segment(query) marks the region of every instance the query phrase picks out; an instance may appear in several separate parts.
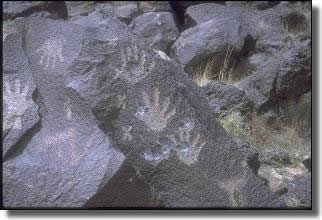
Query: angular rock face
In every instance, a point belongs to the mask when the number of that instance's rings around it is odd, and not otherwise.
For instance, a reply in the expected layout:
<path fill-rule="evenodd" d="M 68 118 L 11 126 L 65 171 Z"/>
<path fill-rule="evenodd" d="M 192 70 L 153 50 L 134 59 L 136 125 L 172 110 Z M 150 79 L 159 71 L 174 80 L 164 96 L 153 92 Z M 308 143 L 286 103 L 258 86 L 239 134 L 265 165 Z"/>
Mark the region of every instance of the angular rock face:
<path fill-rule="evenodd" d="M 174 22 L 172 14 L 169 12 L 149 12 L 137 17 L 133 19 L 129 25 L 133 30 L 134 33 L 138 35 L 139 38 L 144 39 L 149 46 L 158 50 L 164 51 L 168 51 L 170 47 L 175 40 L 178 34 L 178 30 Z"/>
<path fill-rule="evenodd" d="M 312 204 L 311 203 L 311 182 L 312 176 L 311 178 L 311 173 L 306 173 L 295 176 L 295 177 L 288 185 L 288 191 L 282 198 L 289 207 L 296 208 L 311 208 Z"/>
<path fill-rule="evenodd" d="M 259 181 L 247 163 L 249 162 L 233 140 L 229 137 L 216 119 L 204 93 L 184 72 L 181 65 L 170 59 L 164 54 L 146 46 L 146 42 L 137 38 L 130 29 L 111 19 L 107 19 L 93 27 L 80 20 L 79 24 L 48 19 L 28 18 L 18 45 L 23 45 L 19 49 L 27 61 L 32 77 L 28 83 L 34 83 L 33 88 L 37 87 L 36 97 L 41 123 L 29 141 L 18 145 L 20 149 L 14 149 L 4 163 L 3 171 L 4 203 L 5 207 L 95 207 L 99 206 L 180 207 L 195 207 L 199 208 L 212 207 L 283 207 L 284 203 Z M 243 46 L 240 42 L 239 33 L 234 30 L 227 35 L 223 32 L 224 24 L 220 24 L 222 29 L 216 30 L 219 38 L 209 43 L 217 47 L 222 47 L 220 40 L 227 38 L 238 46 Z M 16 34 L 8 34 L 5 44 L 14 42 Z M 31 95 L 17 84 L 21 91 L 26 94 L 32 104 Z M 208 50 L 203 44 L 196 46 Z M 140 192 L 134 192 L 139 188 Z"/>
<path fill-rule="evenodd" d="M 221 72 L 229 74 L 229 70 L 233 70 L 234 78 L 238 80 L 245 77 L 240 84 L 239 88 L 245 90 L 247 96 L 254 104 L 255 108 L 258 112 L 267 111 L 280 100 L 290 99 L 300 96 L 311 89 L 311 68 L 310 57 L 311 51 L 310 42 L 310 17 L 307 12 L 306 5 L 298 3 L 294 4 L 283 2 L 269 9 L 261 11 L 240 7 L 229 7 L 213 3 L 209 3 L 190 6 L 187 10 L 186 21 L 188 27 L 192 27 L 183 32 L 173 45 L 171 52 L 171 56 L 181 63 L 189 74 L 193 74 L 201 61 L 206 61 L 214 57 L 215 61 L 213 73 Z M 229 68 L 220 68 L 226 63 Z"/>
<path fill-rule="evenodd" d="M 110 45 L 109 50 L 102 49 L 105 45 L 96 39 L 92 39 L 92 47 L 83 47 L 69 71 L 68 87 L 72 89 L 91 104 L 92 110 L 99 122 L 99 126 L 111 139 L 127 158 L 136 171 L 150 186 L 158 199 L 165 207 L 273 207 L 282 206 L 279 200 L 270 193 L 255 177 L 234 142 L 229 138 L 211 113 L 206 100 L 199 89 L 183 72 L 180 65 L 169 59 L 163 59 L 160 54 L 144 47 L 144 42 L 137 41 L 134 36 L 122 34 L 114 45 Z M 83 58 L 97 53 L 98 57 L 87 61 Z M 99 55 L 105 57 L 99 59 Z"/>
<path fill-rule="evenodd" d="M 5 18 L 9 18 L 16 17 L 29 10 L 31 10 L 34 8 L 40 7 L 44 7 L 46 4 L 46 2 L 44 1 L 4 1 L 3 4 L 3 8 L 4 16 Z"/>
<path fill-rule="evenodd" d="M 211 56 L 216 56 L 216 58 L 224 58 L 227 51 L 230 46 L 233 51 L 241 51 L 245 38 L 247 34 L 241 28 L 240 23 L 237 22 L 229 17 L 228 18 L 219 20 L 215 19 L 210 20 L 199 25 L 182 32 L 179 38 L 175 42 L 171 49 L 170 55 L 180 63 L 184 66 L 185 71 L 189 73 L 193 72 L 193 67 L 197 65 L 201 61 Z"/>
<path fill-rule="evenodd" d="M 256 66 L 256 72 L 242 80 L 237 86 L 245 91 L 248 98 L 253 101 L 255 108 L 259 111 L 265 111 L 278 102 L 288 99 L 298 97 L 311 89 L 311 78 L 312 80 L 311 71 L 311 40 L 305 37 L 295 44 L 292 44 L 280 51 L 275 51 L 276 53 L 272 57 L 271 55 L 267 56 L 263 54 L 255 54 L 249 58 L 252 65 Z M 267 61 L 264 63 L 260 62 L 264 56 Z"/>
<path fill-rule="evenodd" d="M 122 1 L 116 2 L 118 1 L 113 2 L 113 1 L 109 4 L 102 4 L 98 5 L 97 10 L 99 10 L 105 17 L 110 18 L 116 18 L 127 24 L 136 16 L 139 14 L 139 11 L 137 2 L 133 1 L 132 2 Z"/>
<path fill-rule="evenodd" d="M 22 36 L 18 24 L 11 24 L 15 25 L 14 30 L 9 32 L 7 37 L 4 37 L 3 52 L 4 52 L 3 63 L 3 92 L 4 90 L 3 99 L 3 157 L 7 157 L 11 150 L 20 147 L 18 141 L 27 135 L 35 125 L 39 122 L 38 109 L 38 105 L 33 101 L 32 96 L 36 89 L 36 85 L 33 79 L 32 73 L 28 64 L 28 61 L 22 47 Z"/>
<path fill-rule="evenodd" d="M 227 85 L 221 82 L 212 82 L 203 87 L 203 88 L 209 99 L 209 104 L 216 114 L 220 116 L 226 116 L 233 111 L 237 110 L 243 113 L 247 113 L 252 109 L 252 105 L 246 96 L 244 91 L 239 89 L 232 85 Z"/>
<path fill-rule="evenodd" d="M 105 185 L 113 176 L 125 160 L 125 156 L 114 147 L 106 136 L 97 126 L 89 105 L 74 92 L 66 87 L 66 73 L 68 68 L 77 55 L 82 37 L 86 30 L 79 26 L 51 20 L 39 19 L 30 19 L 25 27 L 27 31 L 24 37 L 25 52 L 27 56 L 40 97 L 41 128 L 23 148 L 14 152 L 9 160 L 4 163 L 4 206 L 9 207 L 79 207 L 83 205 Z"/>
<path fill-rule="evenodd" d="M 35 14 L 38 14 L 38 16 L 49 17 L 56 19 L 62 19 L 60 18 L 66 19 L 67 17 L 67 11 L 68 11 L 66 7 L 65 2 L 61 1 L 60 2 L 48 1 L 4 1 L 3 5 L 4 19 L 5 20 L 11 19 L 15 19 L 19 17 L 24 17 L 35 16 Z M 45 12 L 45 10 L 47 15 L 39 15 L 41 14 Z"/>
<path fill-rule="evenodd" d="M 65 1 L 65 2 L 67 9 L 68 13 L 68 17 L 73 17 L 81 15 L 86 15 L 95 10 L 96 2 L 94 1 Z"/>
<path fill-rule="evenodd" d="M 225 1 L 227 6 L 232 7 L 242 7 L 247 9 L 264 10 L 271 8 L 279 4 L 281 2 L 279 1 Z"/>

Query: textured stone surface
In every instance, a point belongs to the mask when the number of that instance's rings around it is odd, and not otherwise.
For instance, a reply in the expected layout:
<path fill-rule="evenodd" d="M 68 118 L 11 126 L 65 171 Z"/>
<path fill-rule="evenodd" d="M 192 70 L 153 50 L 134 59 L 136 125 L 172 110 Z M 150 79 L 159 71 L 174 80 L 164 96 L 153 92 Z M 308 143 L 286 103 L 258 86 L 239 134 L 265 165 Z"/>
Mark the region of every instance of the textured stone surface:
<path fill-rule="evenodd" d="M 19 146 L 18 141 L 28 133 L 39 121 L 38 110 L 38 105 L 33 101 L 32 96 L 36 89 L 36 85 L 33 79 L 32 72 L 29 67 L 27 57 L 26 57 L 22 47 L 22 36 L 19 30 L 19 25 L 15 21 L 14 31 L 9 32 L 3 43 L 3 50 L 4 54 L 3 61 L 3 117 L 3 157 L 7 156 L 7 153 L 14 148 L 18 148 Z"/>
<path fill-rule="evenodd" d="M 114 147 L 108 138 L 97 126 L 93 115 L 88 104 L 77 94 L 66 87 L 67 70 L 77 55 L 82 37 L 86 30 L 79 26 L 51 20 L 39 19 L 30 19 L 26 27 L 27 31 L 24 37 L 27 57 L 36 83 L 40 98 L 39 102 L 41 118 L 41 128 L 22 149 L 15 151 L 11 158 L 4 163 L 4 206 L 9 207 L 81 207 L 107 183 L 123 163 L 125 156 Z"/>
<path fill-rule="evenodd" d="M 305 174 L 300 174 L 295 177 L 288 185 L 288 193 L 284 195 L 281 197 L 289 207 L 294 208 L 312 208 L 311 197 L 311 182 L 312 176 L 311 178 L 311 173 L 303 173 Z"/>
<path fill-rule="evenodd" d="M 299 96 L 310 89 L 311 73 L 310 64 L 310 17 L 305 4 L 283 2 L 272 7 L 258 9 L 255 2 L 251 7 L 237 6 L 224 6 L 217 4 L 200 2 L 132 2 L 66 2 L 66 12 L 57 8 L 65 8 L 65 3 L 46 2 L 44 6 L 30 6 L 20 9 L 25 3 L 15 7 L 21 11 L 10 14 L 12 21 L 6 21 L 4 27 L 4 59 L 3 70 L 4 111 L 3 199 L 6 208 L 47 207 L 95 207 L 246 208 L 261 207 L 266 208 L 309 207 L 311 198 L 309 188 L 311 176 L 302 164 L 298 167 L 292 164 L 279 151 L 260 159 L 262 163 L 260 167 L 258 152 L 247 143 L 232 138 L 226 134 L 216 117 L 234 110 L 247 113 L 243 106 L 251 107 L 248 98 L 254 105 L 256 110 L 279 116 L 273 109 L 280 99 L 287 100 Z M 239 78 L 247 76 L 242 82 L 232 85 L 216 82 L 200 89 L 184 71 L 190 72 L 196 65 L 213 57 L 217 59 L 216 70 L 220 69 L 228 50 L 232 52 L 228 64 L 235 66 Z M 178 34 L 175 24 L 179 25 L 176 4 L 188 8 L 186 25 L 195 26 L 183 32 L 172 47 L 170 58 L 166 53 Z M 65 21 L 57 18 L 66 18 L 67 10 L 69 19 Z M 174 23 L 171 12 L 176 15 Z"/>
<path fill-rule="evenodd" d="M 234 20 L 229 17 L 220 20 L 214 19 L 210 20 L 199 25 L 188 29 L 180 34 L 180 36 L 175 42 L 171 49 L 170 55 L 180 63 L 184 66 L 185 70 L 190 73 L 193 67 L 197 65 L 200 61 L 205 59 L 211 56 L 215 56 L 215 54 L 217 58 L 222 60 L 224 58 L 228 48 L 230 46 L 236 51 L 241 50 L 246 33 L 242 31 L 240 24 Z"/>
<path fill-rule="evenodd" d="M 261 152 L 260 155 L 259 159 L 261 163 L 264 163 L 274 165 L 286 165 L 291 163 L 290 157 L 289 157 L 288 153 L 282 150 L 276 149 L 272 148 L 274 149 L 266 149 Z"/>
<path fill-rule="evenodd" d="M 229 115 L 233 111 L 240 111 L 243 113 L 251 112 L 252 108 L 252 104 L 246 96 L 244 91 L 239 89 L 232 85 L 228 85 L 222 82 L 212 82 L 203 87 L 203 88 L 208 97 L 209 104 L 216 114 L 220 116 L 225 116 Z"/>
<path fill-rule="evenodd" d="M 91 102 L 92 110 L 99 122 L 99 126 L 121 150 L 134 168 L 152 188 L 157 198 L 165 207 L 230 207 L 278 206 L 282 205 L 256 178 L 245 162 L 244 158 L 233 141 L 227 136 L 216 120 L 207 106 L 207 101 L 199 89 L 182 71 L 181 66 L 170 59 L 164 59 L 155 51 L 144 47 L 144 42 L 135 41 L 133 36 L 124 35 L 119 36 L 119 40 L 107 50 L 102 50 L 97 40 L 93 41 L 92 47 L 82 51 L 70 71 L 71 78 L 68 85 L 85 99 Z M 85 72 L 84 58 L 95 51 L 105 51 L 105 59 L 98 64 L 93 63 L 92 69 Z M 73 68 L 82 68 L 75 72 Z"/>
<path fill-rule="evenodd" d="M 139 14 L 138 3 L 134 1 L 115 1 L 115 2 L 99 4 L 97 8 L 104 16 L 104 17 L 111 18 L 116 18 L 128 24 L 133 18 Z"/>
<path fill-rule="evenodd" d="M 29 10 L 31 10 L 34 8 L 40 7 L 44 7 L 46 4 L 46 2 L 44 1 L 4 1 L 3 4 L 3 9 L 4 17 L 6 18 L 10 18 L 15 17 Z"/>
<path fill-rule="evenodd" d="M 296 42 L 291 44 L 280 51 L 275 51 L 274 55 L 268 55 L 261 53 L 256 53 L 250 57 L 250 61 L 251 65 L 256 66 L 256 71 L 251 75 L 242 80 L 237 86 L 245 91 L 248 98 L 253 101 L 255 108 L 259 111 L 266 111 L 276 103 L 288 99 L 298 97 L 311 89 L 311 78 L 312 80 L 311 71 L 311 40 L 305 37 Z M 261 61 L 265 59 L 265 63 Z"/>
<path fill-rule="evenodd" d="M 258 171 L 260 167 L 259 154 L 256 149 L 252 148 L 248 142 L 247 144 L 247 142 L 237 138 L 234 138 L 234 140 L 239 148 L 242 152 L 245 158 L 247 163 L 256 175 L 258 174 Z"/>
<path fill-rule="evenodd" d="M 175 40 L 178 34 L 178 30 L 174 22 L 172 14 L 169 12 L 149 12 L 137 17 L 133 19 L 129 25 L 133 30 L 134 33 L 141 39 L 142 39 L 152 48 L 163 51 L 168 51 L 172 44 Z"/>
<path fill-rule="evenodd" d="M 94 1 L 65 1 L 65 2 L 67 9 L 68 13 L 68 17 L 73 17 L 83 15 L 87 15 L 91 12 L 95 10 L 96 2 Z"/>

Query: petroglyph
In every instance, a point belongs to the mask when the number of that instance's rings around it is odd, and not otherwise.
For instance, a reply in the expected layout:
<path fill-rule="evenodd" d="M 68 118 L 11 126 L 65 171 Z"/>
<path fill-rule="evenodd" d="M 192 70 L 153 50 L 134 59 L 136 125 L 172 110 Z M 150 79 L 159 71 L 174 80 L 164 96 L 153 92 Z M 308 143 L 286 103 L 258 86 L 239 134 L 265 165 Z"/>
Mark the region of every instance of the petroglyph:
<path fill-rule="evenodd" d="M 64 108 L 66 112 L 66 118 L 69 120 L 73 119 L 72 118 L 72 113 L 70 100 L 68 97 L 68 99 L 64 104 Z"/>
<path fill-rule="evenodd" d="M 125 102 L 124 102 L 126 98 L 127 97 L 123 95 L 119 95 L 118 93 L 117 98 L 117 102 L 118 100 L 117 107 L 120 108 L 125 108 Z"/>
<path fill-rule="evenodd" d="M 40 56 L 39 64 L 43 66 L 46 70 L 49 68 L 54 68 L 56 64 L 56 61 L 58 58 L 59 62 L 64 62 L 64 59 L 62 55 L 63 44 L 65 43 L 65 39 L 61 37 L 50 37 L 50 38 L 46 40 L 44 44 L 38 49 L 36 50 L 34 54 L 38 53 L 42 54 Z"/>
<path fill-rule="evenodd" d="M 159 132 L 161 131 L 167 126 L 168 120 L 176 114 L 176 110 L 174 107 L 173 109 L 169 111 L 170 103 L 170 97 L 166 97 L 162 105 L 159 102 L 160 97 L 160 93 L 158 89 L 155 89 L 154 94 L 154 98 L 152 102 L 150 100 L 149 96 L 146 92 L 142 91 L 142 97 L 144 101 L 145 107 L 139 107 L 136 112 L 135 115 L 138 119 L 144 121 L 145 123 L 151 130 Z"/>
<path fill-rule="evenodd" d="M 110 45 L 115 46 L 117 45 L 118 38 L 113 38 L 111 39 L 107 39 L 107 41 Z"/>
<path fill-rule="evenodd" d="M 57 162 L 63 160 L 63 158 L 65 158 L 65 162 L 69 165 L 74 166 L 78 164 L 81 157 L 84 153 L 79 150 L 77 150 L 76 141 L 77 136 L 75 131 L 72 127 L 68 129 L 57 133 L 44 141 L 45 144 L 48 148 L 48 162 L 51 163 Z M 66 143 L 69 143 L 69 148 L 64 148 L 61 146 L 66 146 Z M 68 156 L 63 156 L 63 155 L 67 155 Z"/>
<path fill-rule="evenodd" d="M 156 16 L 154 21 L 158 24 L 156 25 L 161 25 L 162 24 L 160 20 L 161 14 L 157 14 L 157 16 Z"/>
<path fill-rule="evenodd" d="M 145 150 L 143 154 L 144 158 L 145 159 L 155 165 L 156 165 L 163 160 L 168 158 L 170 155 L 172 148 L 173 150 L 173 145 L 169 139 L 165 138 L 160 138 L 157 142 L 157 144 L 151 148 Z"/>
<path fill-rule="evenodd" d="M 240 192 L 242 187 L 244 187 L 246 184 L 246 179 L 242 177 L 236 177 L 238 178 L 233 178 L 223 181 L 220 184 L 219 182 L 219 187 L 223 189 L 228 192 L 230 202 L 233 207 L 238 207 L 240 206 L 237 201 L 235 197 L 235 192 Z"/>
<path fill-rule="evenodd" d="M 123 126 L 122 129 L 124 134 L 122 138 L 123 141 L 131 141 L 133 137 L 132 136 L 130 132 L 131 132 L 132 128 L 132 126 Z"/>
<path fill-rule="evenodd" d="M 179 127 L 179 138 L 178 142 L 175 136 L 176 135 L 170 135 L 169 137 L 173 142 L 176 145 L 175 150 L 177 155 L 179 159 L 185 163 L 185 164 L 190 165 L 196 162 L 198 158 L 200 152 L 202 148 L 206 143 L 207 142 L 201 142 L 201 138 L 199 131 L 194 139 L 190 132 L 191 132 L 194 126 L 193 122 L 192 121 L 188 122 L 185 122 L 184 127 Z"/>
<path fill-rule="evenodd" d="M 29 88 L 27 84 L 23 89 L 20 82 L 18 79 L 14 81 L 16 82 L 15 83 L 13 91 L 10 87 L 10 86 L 9 82 L 5 82 L 4 95 L 4 101 L 7 105 L 8 109 L 8 111 L 7 115 L 5 115 L 4 125 L 3 129 L 4 133 L 12 128 L 13 129 L 20 129 L 22 128 L 21 119 L 26 110 L 33 105 L 33 102 L 31 98 L 29 100 L 27 97 L 28 90 Z"/>
<path fill-rule="evenodd" d="M 137 46 L 132 47 L 134 48 L 128 47 L 125 49 L 121 49 L 121 53 L 122 65 L 120 69 L 115 68 L 116 74 L 113 79 L 118 79 L 118 78 L 127 80 L 129 83 L 133 83 L 133 84 L 138 82 L 149 74 L 150 74 L 153 69 L 155 66 L 155 62 L 152 62 L 148 65 L 146 62 L 146 55 L 144 51 L 140 50 L 139 50 Z"/>

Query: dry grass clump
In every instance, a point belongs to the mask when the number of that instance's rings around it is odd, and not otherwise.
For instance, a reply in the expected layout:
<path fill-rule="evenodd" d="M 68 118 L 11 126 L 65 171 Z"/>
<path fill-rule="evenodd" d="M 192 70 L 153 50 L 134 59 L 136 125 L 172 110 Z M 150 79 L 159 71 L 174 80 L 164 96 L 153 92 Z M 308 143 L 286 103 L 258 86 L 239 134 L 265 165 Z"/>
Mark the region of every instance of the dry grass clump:
<path fill-rule="evenodd" d="M 290 153 L 290 155 L 296 156 L 303 155 L 311 150 L 311 145 L 311 140 L 310 142 L 311 133 L 307 132 L 304 136 L 301 131 L 304 125 L 298 122 L 291 124 L 284 123 L 282 122 L 278 122 L 279 126 L 278 127 L 269 125 L 264 117 L 255 113 L 250 113 L 247 119 L 238 112 L 232 112 L 231 114 L 221 119 L 221 123 L 224 128 L 232 137 L 236 137 L 246 141 L 259 150 L 274 147 L 283 149 Z"/>
<path fill-rule="evenodd" d="M 226 51 L 225 56 L 221 64 L 217 61 L 220 59 L 213 57 L 209 58 L 206 62 L 201 62 L 198 66 L 193 69 L 192 77 L 195 82 L 201 87 L 206 85 L 210 82 L 214 80 L 225 82 L 231 82 L 232 80 L 232 74 L 234 70 L 234 64 L 230 66 L 231 62 L 231 58 L 233 50 L 233 49 L 234 48 L 229 45 Z M 218 63 L 219 63 L 220 67 L 219 69 L 218 67 Z"/>

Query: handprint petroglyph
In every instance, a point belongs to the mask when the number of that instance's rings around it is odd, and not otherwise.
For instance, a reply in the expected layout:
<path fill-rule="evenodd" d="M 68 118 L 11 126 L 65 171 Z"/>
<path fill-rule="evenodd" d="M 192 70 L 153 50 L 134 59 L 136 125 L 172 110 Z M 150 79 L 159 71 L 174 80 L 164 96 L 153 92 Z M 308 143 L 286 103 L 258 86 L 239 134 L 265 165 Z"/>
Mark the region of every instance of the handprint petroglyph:
<path fill-rule="evenodd" d="M 179 127 L 179 138 L 178 142 L 176 138 L 173 134 L 168 137 L 174 142 L 176 146 L 175 149 L 177 155 L 179 159 L 185 163 L 185 164 L 190 165 L 196 162 L 198 158 L 200 152 L 203 147 L 206 143 L 207 142 L 201 142 L 201 137 L 199 133 L 197 134 L 195 138 L 194 139 L 190 133 L 192 131 L 193 125 L 187 123 L 186 127 Z"/>
<path fill-rule="evenodd" d="M 10 89 L 10 85 L 7 81 L 6 83 L 5 81 L 4 100 L 8 107 L 8 113 L 5 117 L 3 130 L 6 131 L 12 128 L 15 129 L 21 129 L 22 127 L 21 122 L 21 118 L 27 109 L 33 105 L 33 103 L 32 99 L 28 99 L 27 96 L 28 91 L 29 87 L 27 86 L 26 85 L 23 89 L 19 80 L 15 80 L 14 90 Z"/>
<path fill-rule="evenodd" d="M 154 98 L 152 102 L 150 100 L 149 96 L 146 92 L 142 91 L 142 97 L 144 101 L 145 107 L 139 107 L 135 115 L 138 119 L 144 121 L 147 126 L 152 130 L 160 132 L 161 131 L 167 126 L 168 120 L 176 114 L 176 110 L 174 107 L 173 109 L 169 111 L 170 103 L 170 97 L 166 97 L 166 98 L 161 105 L 159 101 L 160 97 L 160 93 L 158 89 L 155 89 L 154 94 Z"/>
<path fill-rule="evenodd" d="M 115 68 L 116 74 L 113 79 L 118 79 L 118 78 L 127 80 L 130 83 L 136 83 L 147 76 L 152 71 L 155 66 L 155 62 L 152 62 L 148 65 L 146 62 L 146 55 L 144 51 L 140 50 L 139 50 L 137 46 L 132 47 L 134 48 L 128 47 L 125 49 L 121 49 L 121 53 L 122 65 L 120 69 Z"/>
<path fill-rule="evenodd" d="M 157 142 L 155 146 L 144 151 L 143 155 L 145 160 L 146 160 L 156 165 L 163 160 L 168 158 L 170 155 L 171 151 L 173 148 L 173 143 L 170 142 L 172 141 L 166 138 L 160 138 Z"/>
<path fill-rule="evenodd" d="M 64 39 L 61 37 L 50 37 L 50 38 L 46 40 L 44 44 L 38 49 L 35 51 L 35 55 L 37 53 L 41 53 L 40 59 L 39 62 L 40 65 L 44 66 L 44 69 L 53 68 L 55 67 L 56 62 L 57 58 L 60 62 L 64 62 L 64 59 L 62 55 L 63 44 L 65 43 L 65 39 Z"/>
<path fill-rule="evenodd" d="M 131 141 L 133 137 L 132 136 L 130 132 L 131 132 L 132 128 L 132 126 L 124 126 L 122 127 L 123 135 L 122 140 L 125 141 Z"/>

